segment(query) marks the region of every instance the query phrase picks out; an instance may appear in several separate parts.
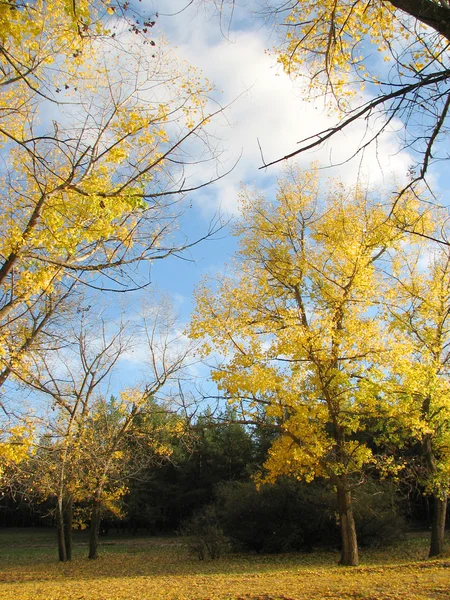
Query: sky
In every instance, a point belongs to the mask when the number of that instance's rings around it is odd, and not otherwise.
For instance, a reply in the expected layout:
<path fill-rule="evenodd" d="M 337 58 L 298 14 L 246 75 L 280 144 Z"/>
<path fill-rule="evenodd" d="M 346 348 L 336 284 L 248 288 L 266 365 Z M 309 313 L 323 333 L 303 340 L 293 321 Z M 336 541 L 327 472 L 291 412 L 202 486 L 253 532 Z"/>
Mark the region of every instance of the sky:
<path fill-rule="evenodd" d="M 209 2 L 182 0 L 141 0 L 135 6 L 151 15 L 159 14 L 151 34 L 158 46 L 163 36 L 179 59 L 197 68 L 213 85 L 208 106 L 212 113 L 222 106 L 223 112 L 209 124 L 210 136 L 216 141 L 219 152 L 218 163 L 195 165 L 189 171 L 192 183 L 197 184 L 224 173 L 220 180 L 189 194 L 179 226 L 190 242 L 204 236 L 213 221 L 219 218 L 226 224 L 239 216 L 238 197 L 242 184 L 255 186 L 272 198 L 275 194 L 277 177 L 282 173 L 283 163 L 261 169 L 262 164 L 280 158 L 296 149 L 300 140 L 335 124 L 337 116 L 329 114 L 322 101 L 306 102 L 304 79 L 293 80 L 283 72 L 271 50 L 277 41 L 275 31 L 271 23 L 253 14 L 246 0 L 237 3 L 231 26 L 226 16 L 221 20 Z M 152 286 L 138 293 L 128 293 L 119 297 L 104 293 L 96 299 L 105 311 L 117 315 L 122 312 L 131 323 L 138 322 L 142 303 L 158 303 L 163 295 L 169 297 L 180 321 L 173 328 L 173 345 L 176 349 L 185 342 L 184 331 L 194 306 L 193 291 L 202 278 L 224 270 L 236 247 L 236 240 L 230 233 L 230 227 L 226 225 L 211 238 L 196 245 L 181 258 L 168 258 L 143 267 L 149 271 Z M 320 164 L 324 178 L 339 176 L 344 183 L 350 185 L 362 177 L 369 185 L 381 187 L 388 195 L 394 187 L 393 176 L 400 183 L 405 182 L 412 157 L 399 146 L 398 132 L 403 125 L 395 119 L 377 144 L 349 160 L 364 138 L 367 122 L 357 122 L 319 150 L 300 155 L 295 162 L 306 169 L 313 162 Z M 136 330 L 132 347 L 120 360 L 111 387 L 112 392 L 145 379 L 148 373 L 146 346 L 143 333 Z M 190 373 L 207 382 L 208 368 L 198 363 L 190 366 Z M 439 185 L 444 189 L 449 183 L 440 181 Z M 368 100 L 367 94 L 356 101 Z"/>
<path fill-rule="evenodd" d="M 299 140 L 333 124 L 336 117 L 327 114 L 327 110 L 320 101 L 308 103 L 302 99 L 302 82 L 292 80 L 282 71 L 270 49 L 277 42 L 271 25 L 252 15 L 247 7 L 239 8 L 233 18 L 231 31 L 222 32 L 227 22 L 224 18 L 222 30 L 220 20 L 213 11 L 194 3 L 190 5 L 187 0 L 142 1 L 142 8 L 153 9 L 159 13 L 154 32 L 165 36 L 177 55 L 199 69 L 214 86 L 212 109 L 218 103 L 225 108 L 223 114 L 211 124 L 214 133 L 220 141 L 223 151 L 220 160 L 223 173 L 238 161 L 233 170 L 219 181 L 190 195 L 189 202 L 192 208 L 187 211 L 183 224 L 188 234 L 199 235 L 216 213 L 232 217 L 238 215 L 238 193 L 243 183 L 255 186 L 269 194 L 274 194 L 276 179 L 282 171 L 282 164 L 262 170 L 262 153 L 267 162 L 279 158 L 296 149 Z M 316 152 L 305 153 L 298 158 L 297 163 L 306 168 L 314 161 L 325 167 L 331 164 L 341 165 L 324 170 L 324 177 L 339 175 L 346 184 L 352 184 L 361 173 L 373 184 L 390 187 L 392 173 L 401 180 L 405 179 L 411 159 L 406 151 L 401 153 L 394 133 L 384 136 L 379 145 L 366 151 L 361 169 L 361 156 L 345 163 L 364 136 L 365 121 L 333 139 L 333 143 Z M 222 232 L 218 240 L 202 243 L 192 251 L 193 264 L 170 261 L 152 267 L 155 283 L 177 296 L 180 305 L 192 306 L 192 287 L 205 273 L 221 269 L 235 248 L 235 241 Z M 187 315 L 183 306 L 183 316 Z"/>
<path fill-rule="evenodd" d="M 272 197 L 275 193 L 277 177 L 282 173 L 283 163 L 262 170 L 263 158 L 267 162 L 281 157 L 297 148 L 298 141 L 335 123 L 336 115 L 329 115 L 322 101 L 308 102 L 302 99 L 306 95 L 303 81 L 294 81 L 281 70 L 271 49 L 276 42 L 276 34 L 271 24 L 254 15 L 246 4 L 237 7 L 229 30 L 227 18 L 220 20 L 210 4 L 191 3 L 187 0 L 142 0 L 138 7 L 158 15 L 152 34 L 157 42 L 162 35 L 179 58 L 198 68 L 214 87 L 210 95 L 211 112 L 217 110 L 218 105 L 224 107 L 223 113 L 210 124 L 210 131 L 221 149 L 219 165 L 211 165 L 211 176 L 215 175 L 215 167 L 222 173 L 232 170 L 217 182 L 190 194 L 180 227 L 190 240 L 198 239 L 207 231 L 211 220 L 220 215 L 224 222 L 239 217 L 238 200 L 239 190 L 243 184 L 255 186 Z M 402 125 L 394 121 L 377 146 L 373 146 L 353 159 L 349 159 L 363 139 L 366 126 L 364 120 L 333 139 L 331 143 L 317 151 L 302 154 L 296 162 L 306 169 L 314 160 L 323 168 L 323 177 L 339 176 L 345 184 L 352 185 L 358 177 L 391 193 L 393 176 L 403 183 L 412 160 L 407 152 L 401 150 L 394 130 Z M 195 287 L 203 277 L 222 271 L 236 249 L 236 242 L 227 226 L 214 236 L 192 248 L 185 256 L 185 260 L 175 258 L 155 262 L 151 267 L 152 288 L 168 294 L 180 319 L 177 334 L 182 334 L 194 305 L 193 295 Z M 139 349 L 139 344 L 121 360 L 120 379 L 122 384 L 145 375 L 145 344 Z M 208 166 L 203 165 L 191 171 L 192 180 L 197 183 L 208 178 Z M 126 297 L 122 302 L 128 308 L 139 305 L 146 292 Z M 206 381 L 208 368 L 198 365 L 191 371 Z"/>

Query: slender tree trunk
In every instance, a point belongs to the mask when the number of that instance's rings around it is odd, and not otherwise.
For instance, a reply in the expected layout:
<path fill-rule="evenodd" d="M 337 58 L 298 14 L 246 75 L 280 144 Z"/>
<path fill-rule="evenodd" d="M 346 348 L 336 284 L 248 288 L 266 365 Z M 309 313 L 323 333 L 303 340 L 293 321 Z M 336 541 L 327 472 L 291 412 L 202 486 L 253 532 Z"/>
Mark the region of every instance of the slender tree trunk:
<path fill-rule="evenodd" d="M 64 515 L 63 500 L 62 496 L 57 498 L 56 516 L 57 524 L 58 547 L 59 561 L 63 562 L 67 562 L 67 557 L 65 537 L 64 524 Z"/>
<path fill-rule="evenodd" d="M 88 559 L 96 559 L 98 555 L 99 533 L 101 516 L 101 502 L 97 493 L 93 503 L 91 516 L 90 527 L 89 552 Z"/>
<path fill-rule="evenodd" d="M 441 497 L 437 496 L 433 496 L 433 512 L 429 556 L 430 557 L 442 555 L 444 548 L 445 529 L 447 505 L 447 493 Z M 436 473 L 437 463 L 433 447 L 432 435 L 425 435 L 422 441 L 422 449 L 426 467 L 430 478 Z M 430 411 L 430 397 L 426 397 L 423 403 L 422 409 L 424 414 L 428 415 Z"/>
<path fill-rule="evenodd" d="M 341 553 L 340 564 L 346 566 L 357 566 L 359 562 L 357 538 L 356 530 L 352 507 L 352 499 L 350 490 L 345 480 L 338 482 L 337 489 L 337 494 L 342 546 Z"/>
<path fill-rule="evenodd" d="M 63 525 L 65 545 L 66 553 L 66 557 L 67 561 L 72 561 L 72 536 L 73 514 L 73 498 L 69 494 L 65 500 L 64 507 L 64 520 Z"/>
<path fill-rule="evenodd" d="M 442 498 L 434 496 L 434 509 L 432 521 L 431 538 L 430 542 L 429 557 L 439 556 L 443 553 L 444 549 L 445 529 L 447 505 L 447 494 Z"/>

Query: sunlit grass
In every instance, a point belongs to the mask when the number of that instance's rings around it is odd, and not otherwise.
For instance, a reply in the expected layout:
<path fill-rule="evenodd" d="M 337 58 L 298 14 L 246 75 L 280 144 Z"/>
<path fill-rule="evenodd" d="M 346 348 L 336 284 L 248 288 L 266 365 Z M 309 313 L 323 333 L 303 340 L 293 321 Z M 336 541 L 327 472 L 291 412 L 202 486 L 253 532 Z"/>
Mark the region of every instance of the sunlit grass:
<path fill-rule="evenodd" d="M 0 598 L 8 599 L 89 600 L 133 599 L 178 600 L 356 600 L 402 600 L 450 599 L 450 556 L 431 561 L 426 559 L 427 536 L 413 534 L 391 549 L 362 551 L 360 568 L 344 568 L 337 565 L 338 556 L 337 552 L 314 552 L 306 554 L 254 555 L 233 554 L 214 561 L 199 561 L 190 555 L 182 538 L 163 538 L 125 537 L 116 534 L 103 539 L 98 561 L 87 560 L 87 533 L 77 533 L 74 537 L 74 559 L 71 563 L 61 564 L 57 562 L 56 537 L 54 530 L 0 530 Z"/>

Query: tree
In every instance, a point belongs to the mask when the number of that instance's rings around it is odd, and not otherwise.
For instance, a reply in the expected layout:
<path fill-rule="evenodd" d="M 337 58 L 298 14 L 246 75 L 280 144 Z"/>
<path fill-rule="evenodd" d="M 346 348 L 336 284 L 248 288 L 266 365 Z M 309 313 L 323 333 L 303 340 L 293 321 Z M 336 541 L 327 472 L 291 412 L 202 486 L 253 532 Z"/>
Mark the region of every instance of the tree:
<path fill-rule="evenodd" d="M 156 471 L 152 469 L 151 476 L 146 478 L 141 475 L 130 483 L 126 503 L 130 522 L 161 532 L 178 531 L 184 522 L 214 499 L 218 486 L 227 481 L 248 480 L 251 474 L 256 470 L 255 463 L 261 456 L 255 438 L 254 432 L 235 422 L 236 415 L 229 410 L 216 414 L 208 409 L 197 416 L 184 413 L 185 433 L 182 438 L 173 438 L 171 445 L 173 452 L 169 460 Z M 263 463 L 260 459 L 258 467 Z"/>
<path fill-rule="evenodd" d="M 108 402 L 100 397 L 92 408 L 87 425 L 83 431 L 82 449 L 78 458 L 82 463 L 88 499 L 91 505 L 89 559 L 96 559 L 98 555 L 99 531 L 102 516 L 106 509 L 120 516 L 120 503 L 128 489 L 127 485 L 130 480 L 145 477 L 145 473 L 151 473 L 171 457 L 173 440 L 182 435 L 184 431 L 184 424 L 173 412 L 173 408 L 155 401 L 151 387 L 143 390 L 129 389 L 120 394 L 119 398 L 111 398 Z"/>
<path fill-rule="evenodd" d="M 71 560 L 72 515 L 74 502 L 87 502 L 90 509 L 90 541 L 89 558 L 97 558 L 97 551 L 101 516 L 105 508 L 117 510 L 129 479 L 157 465 L 172 454 L 171 439 L 183 434 L 184 426 L 176 415 L 170 388 L 181 377 L 190 348 L 189 344 L 183 343 L 176 331 L 175 320 L 167 301 L 160 297 L 157 305 L 148 307 L 141 317 L 140 329 L 127 333 L 124 324 L 109 327 L 85 311 L 81 311 L 67 334 L 65 345 L 33 355 L 34 365 L 25 373 L 15 371 L 16 377 L 50 399 L 51 416 L 34 456 L 24 474 L 25 485 L 36 490 L 41 498 L 55 497 L 59 555 L 61 561 Z M 118 362 L 129 347 L 133 332 L 146 354 L 147 371 L 145 384 L 123 389 L 115 398 L 107 397 L 109 380 Z"/>
<path fill-rule="evenodd" d="M 3 488 L 10 485 L 10 480 L 15 478 L 17 467 L 28 458 L 30 449 L 33 444 L 33 428 L 31 422 L 29 421 L 25 423 L 10 425 L 4 429 L 0 430 L 0 486 Z"/>
<path fill-rule="evenodd" d="M 89 559 L 97 559 L 99 529 L 102 512 L 116 490 L 122 495 L 125 490 L 125 483 L 153 470 L 171 457 L 173 450 L 173 441 L 184 434 L 185 422 L 177 416 L 177 407 L 171 386 L 180 385 L 191 349 L 189 344 L 184 343 L 176 331 L 176 320 L 168 300 L 161 297 L 153 306 L 146 306 L 140 318 L 146 356 L 146 384 L 123 390 L 117 399 L 106 402 L 101 397 L 91 409 L 89 427 L 85 428 L 82 444 L 86 476 L 91 483 L 88 487 L 92 508 Z"/>
<path fill-rule="evenodd" d="M 450 434 L 449 371 L 450 363 L 449 338 L 450 300 L 450 253 L 447 245 L 423 243 L 397 251 L 391 276 L 391 290 L 388 296 L 387 317 L 392 324 L 393 332 L 400 350 L 392 354 L 390 393 L 397 398 L 400 413 L 397 418 L 401 440 L 412 439 L 417 441 L 420 463 L 416 465 L 417 477 L 420 483 L 432 498 L 434 506 L 429 556 L 437 556 L 443 554 L 448 493 L 450 489 Z M 437 225 L 446 215 L 440 215 Z"/>
<path fill-rule="evenodd" d="M 378 404 L 377 387 L 382 377 L 380 366 L 387 351 L 380 315 L 376 308 L 376 291 L 382 276 L 375 266 L 388 249 L 399 244 L 403 235 L 387 218 L 389 209 L 378 202 L 373 194 L 360 188 L 347 190 L 337 182 L 331 183 L 327 196 L 320 192 L 317 172 L 294 173 L 280 181 L 277 202 L 271 202 L 256 192 L 244 191 L 241 198 L 243 217 L 235 228 L 240 240 L 240 248 L 229 276 L 220 277 L 214 286 L 202 285 L 197 294 L 197 306 L 191 327 L 191 337 L 203 339 L 203 353 L 224 356 L 213 370 L 212 377 L 227 399 L 240 408 L 248 422 L 258 422 L 261 409 L 278 425 L 279 435 L 272 444 L 265 466 L 269 474 L 262 480 L 271 481 L 283 474 L 311 481 L 316 477 L 329 479 L 336 490 L 342 543 L 341 564 L 352 565 L 358 564 L 358 550 L 352 504 L 352 487 L 360 482 L 363 469 L 377 461 L 362 435 L 370 418 L 388 410 Z M 417 210 L 411 198 L 398 209 L 398 218 L 402 218 Z"/>
<path fill-rule="evenodd" d="M 2 155 L 0 222 L 0 358 L 3 376 L 7 376 L 31 350 L 42 330 L 41 319 L 61 306 L 60 301 L 76 282 L 98 288 L 122 291 L 150 284 L 136 266 L 142 261 L 153 261 L 180 252 L 191 244 L 181 235 L 175 233 L 184 193 L 203 184 L 191 184 L 183 167 L 214 158 L 215 150 L 209 144 L 205 127 L 211 116 L 205 108 L 210 87 L 192 68 L 184 66 L 162 42 L 141 39 L 119 18 L 108 24 L 103 18 L 110 11 L 117 13 L 120 4 L 84 0 L 73 3 L 39 0 L 31 5 L 3 1 L 0 6 L 0 144 Z"/>
<path fill-rule="evenodd" d="M 125 28 L 129 32 L 140 36 L 139 42 L 156 45 L 146 34 L 155 24 L 156 15 L 152 18 L 143 11 L 139 12 L 129 4 L 114 0 L 74 0 L 70 2 L 62 3 L 57 0 L 35 0 L 32 5 L 12 0 L 6 0 L 1 3 L 0 10 L 1 35 L 0 40 L 1 71 L 0 86 L 11 91 L 18 90 L 24 95 L 15 97 L 13 92 L 9 97 L 10 105 L 3 108 L 9 115 L 19 115 L 23 102 L 36 95 L 56 104 L 61 102 L 60 92 L 62 88 L 55 87 L 53 77 L 55 73 L 62 74 L 65 79 L 64 86 L 70 84 L 77 85 L 77 71 L 83 52 L 99 39 L 114 39 L 119 31 Z"/>
<path fill-rule="evenodd" d="M 23 380 L 27 385 L 48 397 L 51 403 L 49 407 L 55 416 L 50 418 L 46 429 L 36 449 L 34 458 L 29 462 L 24 484 L 37 492 L 41 498 L 55 497 L 56 501 L 56 520 L 58 532 L 58 543 L 59 561 L 71 560 L 72 548 L 72 513 L 73 502 L 85 499 L 87 491 L 86 481 L 82 466 L 84 453 L 90 450 L 84 447 L 86 441 L 86 430 L 92 408 L 101 385 L 108 379 L 114 366 L 125 349 L 123 326 L 109 338 L 103 325 L 103 336 L 93 335 L 93 326 L 88 326 L 85 313 L 81 313 L 69 335 L 64 347 L 57 347 L 51 352 L 47 349 L 39 355 L 33 354 L 34 366 L 25 373 L 20 370 L 15 373 L 16 377 Z M 94 328 L 98 334 L 99 328 L 98 322 Z"/>
<path fill-rule="evenodd" d="M 313 138 L 302 140 L 300 149 L 291 153 L 290 156 L 319 145 L 359 118 L 373 118 L 373 129 L 355 152 L 363 150 L 399 118 L 406 129 L 400 129 L 404 144 L 411 151 L 414 163 L 410 167 L 410 186 L 423 179 L 432 160 L 447 156 L 438 143 L 447 130 L 447 118 L 450 102 L 447 86 L 450 73 L 447 57 L 450 38 L 450 11 L 446 3 L 424 0 L 419 2 L 375 0 L 369 2 L 327 1 L 317 9 L 317 3 L 307 0 L 290 4 L 283 22 L 285 34 L 279 53 L 279 59 L 286 71 L 295 76 L 308 72 L 312 88 L 327 97 L 332 97 L 343 114 L 336 126 L 318 133 Z M 375 97 L 355 107 L 348 99 L 356 94 L 357 85 L 367 88 Z M 387 73 L 371 59 L 371 49 L 369 43 L 376 47 L 390 67 Z"/>

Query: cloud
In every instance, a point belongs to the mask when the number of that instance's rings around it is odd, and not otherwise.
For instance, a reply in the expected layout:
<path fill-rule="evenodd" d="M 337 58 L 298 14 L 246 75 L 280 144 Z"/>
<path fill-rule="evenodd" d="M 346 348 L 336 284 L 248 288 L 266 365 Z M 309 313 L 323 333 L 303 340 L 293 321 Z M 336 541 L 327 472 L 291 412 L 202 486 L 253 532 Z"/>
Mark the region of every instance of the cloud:
<path fill-rule="evenodd" d="M 217 90 L 213 95 L 212 108 L 218 103 L 225 107 L 223 115 L 212 123 L 210 130 L 212 136 L 219 139 L 223 150 L 220 157 L 223 173 L 240 156 L 240 160 L 234 170 L 211 188 L 206 188 L 195 196 L 197 204 L 201 206 L 206 217 L 220 207 L 224 211 L 235 215 L 238 210 L 237 195 L 242 181 L 263 188 L 273 185 L 282 165 L 259 171 L 263 161 L 270 162 L 296 150 L 300 140 L 335 125 L 337 116 L 329 114 L 320 100 L 308 102 L 302 99 L 306 94 L 307 79 L 294 81 L 280 69 L 274 56 L 266 51 L 269 44 L 270 31 L 266 26 L 255 30 L 241 28 L 233 34 L 232 42 L 221 35 L 218 20 L 205 12 L 197 11 L 193 5 L 177 16 L 166 19 L 161 23 L 171 44 L 177 46 L 176 53 L 191 64 L 200 68 Z M 322 165 L 339 164 L 323 176 L 338 175 L 347 184 L 353 183 L 362 174 L 372 185 L 385 182 L 393 172 L 400 181 L 404 179 L 411 161 L 407 152 L 400 152 L 395 130 L 402 125 L 394 122 L 384 136 L 351 161 L 346 162 L 370 133 L 370 123 L 365 120 L 354 124 L 333 138 L 332 143 L 318 150 L 299 155 L 296 161 L 306 168 L 314 160 Z M 202 168 L 197 174 L 191 173 L 194 181 L 206 174 Z"/>

